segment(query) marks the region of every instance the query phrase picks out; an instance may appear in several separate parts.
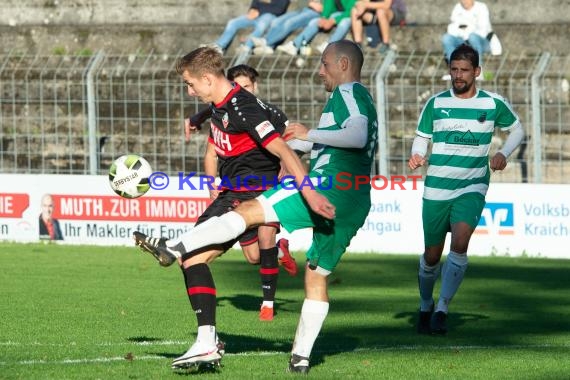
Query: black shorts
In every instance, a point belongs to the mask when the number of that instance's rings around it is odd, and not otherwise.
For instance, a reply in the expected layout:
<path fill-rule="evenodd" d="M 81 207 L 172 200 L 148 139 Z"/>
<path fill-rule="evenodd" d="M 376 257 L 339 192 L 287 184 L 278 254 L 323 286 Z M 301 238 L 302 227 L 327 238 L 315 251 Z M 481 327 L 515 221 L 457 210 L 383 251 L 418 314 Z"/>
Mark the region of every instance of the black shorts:
<path fill-rule="evenodd" d="M 197 225 L 215 216 L 220 216 L 235 209 L 241 202 L 255 198 L 262 193 L 259 191 L 248 191 L 244 192 L 224 191 L 219 194 L 217 198 L 213 201 L 198 219 L 195 225 Z M 236 242 L 239 242 L 241 246 L 246 246 L 258 242 L 258 227 L 256 226 L 247 230 L 237 238 L 225 243 L 220 246 L 224 252 L 234 246 Z M 269 223 L 265 225 L 276 228 L 278 233 L 280 226 L 278 223 Z"/>

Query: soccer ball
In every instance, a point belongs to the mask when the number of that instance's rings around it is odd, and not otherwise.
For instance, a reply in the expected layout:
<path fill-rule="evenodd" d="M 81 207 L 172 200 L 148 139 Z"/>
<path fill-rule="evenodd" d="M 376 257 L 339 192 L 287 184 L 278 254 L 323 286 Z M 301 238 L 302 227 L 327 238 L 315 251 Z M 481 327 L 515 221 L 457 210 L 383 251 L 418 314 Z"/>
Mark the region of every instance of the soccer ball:
<path fill-rule="evenodd" d="M 150 189 L 149 178 L 152 173 L 152 169 L 149 163 L 143 157 L 133 154 L 121 156 L 114 161 L 109 170 L 109 183 L 114 192 L 124 198 L 137 198 L 143 195 Z"/>

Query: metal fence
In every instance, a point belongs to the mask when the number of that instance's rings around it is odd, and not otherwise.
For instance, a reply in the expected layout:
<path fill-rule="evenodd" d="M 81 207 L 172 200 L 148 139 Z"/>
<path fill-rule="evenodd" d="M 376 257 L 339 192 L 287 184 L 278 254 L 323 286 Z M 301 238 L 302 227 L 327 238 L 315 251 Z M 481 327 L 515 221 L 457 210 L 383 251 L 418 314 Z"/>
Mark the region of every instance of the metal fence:
<path fill-rule="evenodd" d="M 146 54 L 110 55 L 100 52 L 92 56 L 30 55 L 14 52 L 0 56 L 0 173 L 106 174 L 113 159 L 127 153 L 137 153 L 146 157 L 155 169 L 169 173 L 201 171 L 207 131 L 193 135 L 191 143 L 184 143 L 183 118 L 203 107 L 198 101 L 187 96 L 185 87 L 173 68 L 177 55 Z M 539 55 L 513 54 L 505 52 L 501 57 L 485 57 L 485 80 L 477 84 L 481 87 L 499 93 L 508 98 L 521 118 L 527 133 L 525 144 L 517 150 L 505 172 L 494 174 L 493 182 L 570 183 L 570 103 L 569 99 L 570 57 L 544 53 Z M 449 83 L 441 79 L 446 70 L 440 52 L 392 52 L 385 56 L 367 52 L 363 72 L 363 81 L 370 89 L 377 101 L 381 127 L 375 172 L 383 174 L 409 174 L 406 166 L 418 116 L 423 105 L 430 96 L 446 88 Z M 260 72 L 260 97 L 280 106 L 292 119 L 315 127 L 327 95 L 318 76 L 319 58 L 311 55 L 302 60 L 282 55 L 252 56 L 248 62 Z M 505 140 L 499 133 L 494 140 L 494 150 Z M 235 63 L 235 57 L 227 57 L 228 67 Z"/>

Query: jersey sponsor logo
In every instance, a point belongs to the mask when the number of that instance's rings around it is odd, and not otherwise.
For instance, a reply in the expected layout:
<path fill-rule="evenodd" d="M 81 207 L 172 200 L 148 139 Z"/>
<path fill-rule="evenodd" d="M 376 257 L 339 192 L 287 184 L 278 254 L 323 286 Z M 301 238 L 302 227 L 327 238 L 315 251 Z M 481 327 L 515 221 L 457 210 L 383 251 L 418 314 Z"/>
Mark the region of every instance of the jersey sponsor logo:
<path fill-rule="evenodd" d="M 213 138 L 215 145 L 223 151 L 228 152 L 232 151 L 232 147 L 231 140 L 229 135 L 213 125 L 212 126 L 212 130 Z"/>
<path fill-rule="evenodd" d="M 223 117 L 222 118 L 222 123 L 224 128 L 227 128 L 229 124 L 229 117 L 228 113 L 225 113 Z"/>
<path fill-rule="evenodd" d="M 271 123 L 271 122 L 266 120 L 255 127 L 255 129 L 257 132 L 260 138 L 262 139 L 269 133 L 275 130 L 275 129 Z"/>
<path fill-rule="evenodd" d="M 513 203 L 486 203 L 481 215 L 478 225 L 475 231 L 476 234 L 512 235 L 514 234 L 514 208 Z"/>
<path fill-rule="evenodd" d="M 469 130 L 465 132 L 459 131 L 453 131 L 448 133 L 445 139 L 446 144 L 458 145 L 479 146 L 480 140 Z"/>
<path fill-rule="evenodd" d="M 478 111 L 477 119 L 479 123 L 484 123 L 486 121 L 487 117 L 487 112 L 480 111 L 479 113 Z"/>

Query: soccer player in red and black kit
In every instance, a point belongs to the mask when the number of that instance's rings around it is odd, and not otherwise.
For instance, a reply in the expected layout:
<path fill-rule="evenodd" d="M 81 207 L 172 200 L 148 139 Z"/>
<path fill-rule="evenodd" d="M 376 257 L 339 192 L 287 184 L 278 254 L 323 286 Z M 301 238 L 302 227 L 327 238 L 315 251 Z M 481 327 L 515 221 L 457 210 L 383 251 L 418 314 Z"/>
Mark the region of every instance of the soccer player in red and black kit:
<path fill-rule="evenodd" d="M 198 96 L 203 102 L 211 104 L 211 124 L 207 155 L 215 155 L 223 189 L 197 221 L 198 224 L 226 213 L 243 201 L 257 197 L 263 190 L 277 182 L 277 174 L 280 168 L 280 158 L 284 161 L 293 162 L 295 166 L 302 165 L 297 157 L 289 157 L 293 152 L 280 137 L 287 123 L 286 115 L 276 107 L 264 103 L 254 95 L 224 77 L 224 64 L 222 55 L 213 48 L 203 47 L 193 51 L 179 60 L 177 64 L 177 72 L 182 75 L 190 96 Z M 231 247 L 246 234 L 255 239 L 256 230 L 248 230 L 241 237 L 219 246 L 210 246 L 197 252 L 184 252 L 181 256 L 183 271 L 189 299 L 198 321 L 198 332 L 196 341 L 186 353 L 173 361 L 172 368 L 184 368 L 195 364 L 219 362 L 222 353 L 216 344 L 217 340 L 215 317 L 216 307 L 216 288 L 208 264 Z M 277 247 L 261 248 L 261 273 L 265 272 L 263 289 L 274 294 L 278 269 Z M 145 241 L 146 236 L 135 232 L 136 241 Z M 174 258 L 158 256 L 160 262 L 172 262 Z M 152 244 L 165 245 L 166 238 Z M 265 149 L 269 143 L 272 150 L 278 157 Z M 207 174 L 213 174 L 206 168 Z"/>
<path fill-rule="evenodd" d="M 276 244 L 276 236 L 279 231 L 279 224 L 259 226 L 250 230 L 241 236 L 239 241 L 244 255 L 249 263 L 255 265 L 261 264 L 260 272 L 263 300 L 259 315 L 260 321 L 272 321 L 274 316 L 274 303 L 278 273 L 273 266 L 273 257 L 276 248 L 278 253 L 278 261 L 291 276 L 296 276 L 298 268 L 295 261 L 289 252 L 287 239 L 280 239 Z M 227 78 L 244 89 L 256 95 L 259 73 L 251 66 L 240 64 L 227 70 Z M 212 136 L 210 136 L 206 153 L 204 158 L 205 174 L 211 178 L 218 176 L 218 163 L 224 160 L 223 156 L 219 157 Z M 191 131 L 199 129 L 199 126 L 211 117 L 212 107 L 208 107 L 185 120 L 185 131 L 186 141 L 190 140 Z M 224 188 L 226 199 L 231 199 L 232 203 L 229 208 L 224 205 L 220 206 L 225 210 L 234 208 L 240 201 L 259 195 L 257 191 L 250 191 L 244 188 Z M 270 113 L 272 124 L 281 130 L 287 121 L 286 116 L 277 108 L 269 104 L 269 108 L 278 111 Z M 221 192 L 217 187 L 210 189 L 210 199 L 215 200 Z M 212 213 L 208 212 L 201 217 L 200 222 L 209 218 Z M 254 162 L 250 162 L 248 170 L 256 167 Z M 269 165 L 278 171 L 280 165 Z M 231 191 L 238 191 L 242 193 L 231 195 Z M 230 176 L 234 173 L 225 173 L 224 175 Z M 270 160 L 274 160 L 275 156 L 271 156 Z M 279 173 L 275 172 L 274 177 Z M 262 167 L 266 165 L 262 162 Z"/>
<path fill-rule="evenodd" d="M 296 276 L 298 269 L 295 260 L 290 254 L 288 247 L 288 240 L 283 238 L 275 243 L 276 235 L 279 229 L 279 225 L 274 228 L 261 228 L 261 235 L 258 233 L 253 243 L 249 240 L 241 239 L 240 242 L 244 255 L 249 263 L 255 265 L 260 263 L 260 246 L 271 248 L 276 245 L 278 249 L 279 264 L 292 276 Z M 228 69 L 226 74 L 229 80 L 238 84 L 244 89 L 256 95 L 258 92 L 258 81 L 259 73 L 253 67 L 243 64 L 239 64 Z M 212 111 L 211 107 L 207 107 L 194 115 L 186 119 L 184 125 L 186 142 L 190 141 L 192 132 L 200 130 L 202 125 L 210 118 Z M 211 155 L 206 154 L 205 159 L 205 163 L 206 175 L 213 177 L 217 176 L 218 172 L 217 165 L 217 154 L 214 149 Z M 273 316 L 272 310 L 262 307 L 260 314 L 260 320 L 271 320 Z M 212 201 L 216 197 L 219 192 L 217 189 L 211 189 L 210 194 Z M 279 112 L 275 114 L 278 117 L 283 114 Z M 284 123 L 277 122 L 273 125 L 279 125 Z M 264 297 L 264 305 L 268 301 Z M 273 308 L 268 303 L 266 306 Z M 269 103 L 269 107 L 274 108 Z"/>

